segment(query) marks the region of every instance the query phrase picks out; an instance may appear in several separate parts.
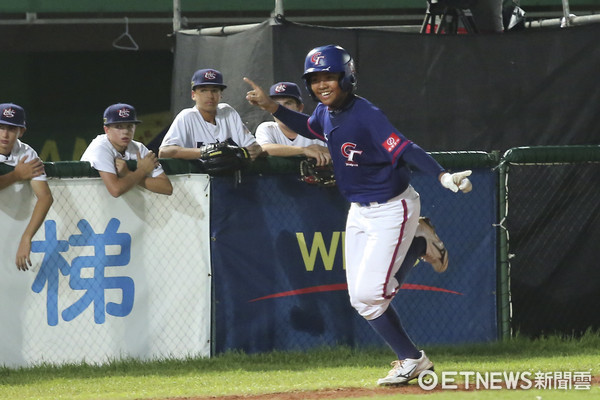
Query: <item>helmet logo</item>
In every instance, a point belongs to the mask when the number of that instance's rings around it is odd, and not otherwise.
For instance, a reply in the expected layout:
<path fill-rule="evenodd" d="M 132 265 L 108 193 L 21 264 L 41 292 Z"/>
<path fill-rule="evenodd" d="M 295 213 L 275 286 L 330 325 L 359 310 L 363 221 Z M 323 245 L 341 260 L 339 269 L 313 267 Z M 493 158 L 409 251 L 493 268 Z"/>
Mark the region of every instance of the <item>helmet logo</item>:
<path fill-rule="evenodd" d="M 315 65 L 319 65 L 323 63 L 320 61 L 324 60 L 325 56 L 320 52 L 317 52 L 313 54 L 311 58 L 311 62 Z"/>
<path fill-rule="evenodd" d="M 286 85 L 284 84 L 280 84 L 282 85 L 277 85 L 274 90 L 277 93 L 285 93 L 286 89 Z"/>
<path fill-rule="evenodd" d="M 13 118 L 15 116 L 15 112 L 12 108 L 8 108 L 3 110 L 3 116 L 9 118 Z"/>
<path fill-rule="evenodd" d="M 216 73 L 213 71 L 207 71 L 204 75 L 205 78 L 209 80 L 213 80 L 216 79 Z"/>
<path fill-rule="evenodd" d="M 123 108 L 118 111 L 118 113 L 119 117 L 124 118 L 126 118 L 130 116 L 130 112 L 127 108 Z"/>

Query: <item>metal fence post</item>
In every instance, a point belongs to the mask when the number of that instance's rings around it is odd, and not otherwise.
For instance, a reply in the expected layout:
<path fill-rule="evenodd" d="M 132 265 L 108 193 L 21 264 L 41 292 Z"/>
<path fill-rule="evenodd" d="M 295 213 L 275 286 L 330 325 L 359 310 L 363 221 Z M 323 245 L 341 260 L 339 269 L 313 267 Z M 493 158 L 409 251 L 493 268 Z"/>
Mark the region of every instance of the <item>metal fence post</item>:
<path fill-rule="evenodd" d="M 499 170 L 499 188 L 498 192 L 499 198 L 499 222 L 498 226 L 499 230 L 498 235 L 499 244 L 498 263 L 498 279 L 497 283 L 498 297 L 498 328 L 499 338 L 505 340 L 511 338 L 511 326 L 510 322 L 511 314 L 510 291 L 510 281 L 509 268 L 510 270 L 508 231 L 506 225 L 506 220 L 508 212 L 508 175 L 509 163 L 503 159 L 498 166 Z"/>

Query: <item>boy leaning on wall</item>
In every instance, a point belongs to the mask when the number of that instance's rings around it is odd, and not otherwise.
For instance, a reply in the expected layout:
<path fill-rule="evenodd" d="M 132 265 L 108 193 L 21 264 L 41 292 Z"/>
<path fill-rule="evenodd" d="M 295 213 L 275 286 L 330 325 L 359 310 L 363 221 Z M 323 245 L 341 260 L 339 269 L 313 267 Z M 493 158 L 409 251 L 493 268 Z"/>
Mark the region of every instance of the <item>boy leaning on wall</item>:
<path fill-rule="evenodd" d="M 133 106 L 123 103 L 116 103 L 106 108 L 103 115 L 104 127 L 104 134 L 98 135 L 90 144 L 82 155 L 81 160 L 89 162 L 99 173 L 109 193 L 116 198 L 127 192 L 138 185 L 155 193 L 171 195 L 173 190 L 172 184 L 160 164 L 155 154 L 140 142 L 133 140 L 137 124 L 142 123 L 137 118 L 136 110 Z M 133 171 L 128 170 L 126 160 L 137 160 L 137 168 Z"/>
<path fill-rule="evenodd" d="M 32 239 L 44 220 L 53 202 L 53 197 L 49 188 L 43 164 L 35 150 L 20 140 L 26 130 L 26 122 L 25 111 L 21 106 L 11 103 L 1 103 L 0 108 L 0 162 L 15 168 L 10 172 L 0 176 L 0 191 L 13 184 L 25 181 L 29 182 L 37 199 L 29 222 L 21 238 L 16 254 L 15 262 L 18 269 L 26 272 L 32 264 L 30 259 L 31 245 Z"/>

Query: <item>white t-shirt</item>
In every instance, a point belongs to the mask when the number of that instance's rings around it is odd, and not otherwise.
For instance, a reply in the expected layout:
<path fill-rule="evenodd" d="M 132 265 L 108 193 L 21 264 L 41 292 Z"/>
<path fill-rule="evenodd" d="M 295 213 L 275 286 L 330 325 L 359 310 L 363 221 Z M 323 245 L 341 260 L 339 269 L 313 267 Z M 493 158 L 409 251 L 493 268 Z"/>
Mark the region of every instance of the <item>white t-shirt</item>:
<path fill-rule="evenodd" d="M 242 147 L 246 147 L 255 144 L 256 140 L 243 123 L 241 118 L 237 112 L 229 105 L 225 103 L 218 104 L 215 120 L 216 125 L 206 122 L 197 107 L 188 108 L 183 110 L 176 116 L 174 120 L 162 141 L 161 147 L 172 145 L 188 148 L 196 148 L 205 144 L 210 144 L 220 142 L 227 142 Z"/>
<path fill-rule="evenodd" d="M 256 130 L 256 139 L 259 145 L 270 144 L 275 144 L 288 145 L 296 147 L 306 147 L 315 144 L 325 147 L 327 147 L 326 143 L 317 139 L 309 139 L 303 136 L 299 135 L 294 139 L 292 140 L 286 137 L 279 127 L 277 122 L 271 121 L 260 123 Z"/>
<path fill-rule="evenodd" d="M 0 162 L 4 163 L 10 166 L 16 166 L 20 159 L 26 156 L 25 162 L 28 162 L 34 159 L 39 158 L 37 152 L 33 148 L 17 139 L 12 149 L 10 154 L 6 156 L 0 154 Z M 42 175 L 32 178 L 32 180 L 47 181 L 47 177 L 44 171 Z"/>
<path fill-rule="evenodd" d="M 132 140 L 128 145 L 123 155 L 115 149 L 108 139 L 107 134 L 101 134 L 94 139 L 87 148 L 81 157 L 81 161 L 89 161 L 92 167 L 99 171 L 111 173 L 117 175 L 117 171 L 114 161 L 115 159 L 130 160 L 137 160 L 137 152 L 139 151 L 141 158 L 145 157 L 150 151 L 140 142 Z M 156 177 L 164 172 L 160 164 L 147 176 Z"/>

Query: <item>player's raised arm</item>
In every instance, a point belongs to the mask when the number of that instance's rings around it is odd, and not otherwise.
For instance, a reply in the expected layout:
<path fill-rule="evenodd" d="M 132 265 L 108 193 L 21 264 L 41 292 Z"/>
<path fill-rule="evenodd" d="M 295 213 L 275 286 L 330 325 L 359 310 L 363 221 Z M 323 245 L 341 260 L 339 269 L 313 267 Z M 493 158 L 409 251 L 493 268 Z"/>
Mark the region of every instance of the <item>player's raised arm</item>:
<path fill-rule="evenodd" d="M 272 114 L 276 111 L 279 106 L 279 104 L 269 97 L 264 91 L 261 87 L 248 78 L 244 76 L 243 80 L 253 88 L 247 92 L 246 98 L 250 104 L 257 106 L 266 111 Z"/>

